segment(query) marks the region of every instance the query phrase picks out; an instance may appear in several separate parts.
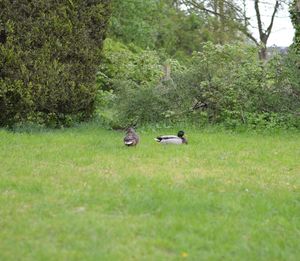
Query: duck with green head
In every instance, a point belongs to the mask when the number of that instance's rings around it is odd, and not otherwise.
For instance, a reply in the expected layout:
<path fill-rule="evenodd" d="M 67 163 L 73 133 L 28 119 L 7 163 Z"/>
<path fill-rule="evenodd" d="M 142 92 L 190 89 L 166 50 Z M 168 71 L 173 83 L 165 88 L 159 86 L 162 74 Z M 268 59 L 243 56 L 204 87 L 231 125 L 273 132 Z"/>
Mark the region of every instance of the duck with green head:
<path fill-rule="evenodd" d="M 154 140 L 162 144 L 186 144 L 188 143 L 186 138 L 184 136 L 185 132 L 181 130 L 181 131 L 178 132 L 177 136 L 173 135 L 165 135 L 159 136 Z"/>

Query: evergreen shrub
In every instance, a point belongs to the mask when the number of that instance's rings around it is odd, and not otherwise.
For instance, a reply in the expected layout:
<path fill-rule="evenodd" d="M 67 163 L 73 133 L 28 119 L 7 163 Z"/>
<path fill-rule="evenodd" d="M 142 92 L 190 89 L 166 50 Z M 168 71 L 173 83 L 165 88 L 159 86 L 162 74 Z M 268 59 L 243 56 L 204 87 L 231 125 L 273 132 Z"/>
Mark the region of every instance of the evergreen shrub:
<path fill-rule="evenodd" d="M 15 1 L 9 0 L 1 0 L 0 6 L 0 126 L 5 126 L 28 120 L 37 121 L 47 125 L 56 126 L 60 124 L 66 124 L 75 119 L 80 121 L 88 118 L 93 114 L 97 90 L 95 84 L 95 75 L 100 62 L 102 44 L 104 39 L 110 13 L 110 0 L 70 0 L 66 1 L 48 0 L 34 0 L 30 1 L 22 0 Z"/>

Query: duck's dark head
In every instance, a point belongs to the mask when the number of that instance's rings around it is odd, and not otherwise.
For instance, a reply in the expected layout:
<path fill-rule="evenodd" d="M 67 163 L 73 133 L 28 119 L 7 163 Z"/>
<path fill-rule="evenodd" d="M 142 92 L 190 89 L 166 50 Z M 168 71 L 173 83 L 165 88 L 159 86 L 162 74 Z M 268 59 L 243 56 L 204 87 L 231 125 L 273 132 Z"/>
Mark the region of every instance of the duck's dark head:
<path fill-rule="evenodd" d="M 177 135 L 178 137 L 182 138 L 184 135 L 185 134 L 184 131 L 180 130 Z"/>
<path fill-rule="evenodd" d="M 129 133 L 135 133 L 134 129 L 132 127 L 128 127 L 130 128 L 127 128 L 126 132 Z"/>

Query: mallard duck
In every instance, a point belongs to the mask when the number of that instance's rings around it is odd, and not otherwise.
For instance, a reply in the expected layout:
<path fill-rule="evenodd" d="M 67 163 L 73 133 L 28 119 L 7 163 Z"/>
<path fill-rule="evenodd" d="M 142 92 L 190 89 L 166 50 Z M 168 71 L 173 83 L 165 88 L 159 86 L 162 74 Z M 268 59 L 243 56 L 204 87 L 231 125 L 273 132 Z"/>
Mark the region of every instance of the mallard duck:
<path fill-rule="evenodd" d="M 133 128 L 128 128 L 126 134 L 126 136 L 124 138 L 124 144 L 127 146 L 136 146 L 139 142 L 139 137 L 136 132 L 135 132 Z"/>
<path fill-rule="evenodd" d="M 179 131 L 177 135 L 178 136 L 172 135 L 166 135 L 160 136 L 154 139 L 158 142 L 164 144 L 187 144 L 187 140 L 184 136 L 184 131 Z"/>

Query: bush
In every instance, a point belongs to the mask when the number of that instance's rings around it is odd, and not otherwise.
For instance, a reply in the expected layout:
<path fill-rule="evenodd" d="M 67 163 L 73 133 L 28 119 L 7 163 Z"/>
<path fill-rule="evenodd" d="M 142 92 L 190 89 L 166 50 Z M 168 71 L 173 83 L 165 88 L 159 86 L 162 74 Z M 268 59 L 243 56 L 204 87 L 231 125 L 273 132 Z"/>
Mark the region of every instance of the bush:
<path fill-rule="evenodd" d="M 300 114 L 300 67 L 298 66 L 299 58 L 294 48 L 290 48 L 287 55 L 276 55 L 268 62 L 267 67 L 267 74 L 268 92 L 266 96 L 268 112 L 274 112 L 279 114 L 283 114 L 292 115 L 296 118 L 299 118 Z"/>
<path fill-rule="evenodd" d="M 53 122 L 60 124 L 68 123 L 71 118 L 86 119 L 93 113 L 97 89 L 95 85 L 95 74 L 100 61 L 100 56 L 107 23 L 110 13 L 110 0 L 103 0 L 85 1 L 81 0 L 71 1 L 56 1 L 52 0 L 46 1 L 15 1 L 3 0 L 0 4 L 0 103 L 1 110 L 0 126 L 8 125 L 25 120 L 30 116 L 31 119 L 38 118 L 46 124 Z"/>
<path fill-rule="evenodd" d="M 224 123 L 228 126 L 235 127 L 242 124 L 259 126 L 299 127 L 300 103 L 299 95 L 300 75 L 297 65 L 297 58 L 292 48 L 288 56 L 276 55 L 266 64 L 262 64 L 257 58 L 257 52 L 255 48 L 249 46 L 239 45 L 214 45 L 210 43 L 206 43 L 203 48 L 203 52 L 194 54 L 191 66 L 187 70 L 173 78 L 185 101 L 185 107 L 180 109 L 187 111 L 193 107 L 193 118 L 196 118 L 198 108 L 198 117 L 205 119 L 212 123 Z M 254 123 L 255 117 L 260 124 Z M 206 106 L 194 106 L 198 104 Z"/>
<path fill-rule="evenodd" d="M 295 117 L 295 115 L 290 113 L 277 113 L 273 112 L 269 113 L 270 112 L 258 113 L 259 112 L 253 113 L 248 113 L 246 112 L 244 116 L 244 122 L 239 121 L 231 118 L 224 119 L 223 125 L 228 128 L 233 129 L 238 128 L 244 126 L 250 129 L 295 129 L 300 128 L 300 118 Z"/>
<path fill-rule="evenodd" d="M 128 46 L 110 39 L 106 39 L 103 51 L 103 62 L 97 75 L 98 88 L 100 91 L 98 94 L 98 102 L 97 115 L 100 120 L 105 123 L 110 122 L 111 126 L 122 127 L 133 124 L 157 121 L 161 116 L 159 110 L 162 106 L 160 97 L 154 91 L 154 87 L 160 82 L 164 75 L 160 57 L 155 51 L 143 50 L 133 45 Z M 113 103 L 111 97 L 109 93 L 113 94 Z"/>
<path fill-rule="evenodd" d="M 214 45 L 211 43 L 206 43 L 203 47 L 203 51 L 194 54 L 191 64 L 187 70 L 180 74 L 175 75 L 174 80 L 177 85 L 177 91 L 181 93 L 184 100 L 182 110 L 186 111 L 190 110 L 194 111 L 198 108 L 204 108 L 207 113 L 208 120 L 213 123 L 220 122 L 227 118 L 236 119 L 243 121 L 245 112 L 254 112 L 263 106 L 263 93 L 265 86 L 265 75 L 264 70 L 257 58 L 257 50 L 252 47 L 240 45 Z"/>
<path fill-rule="evenodd" d="M 112 89 L 115 90 L 119 89 L 119 83 L 123 81 L 131 81 L 133 85 L 152 85 L 158 82 L 163 75 L 159 55 L 155 51 L 143 50 L 132 44 L 129 47 L 123 44 L 112 40 L 108 38 L 105 41 L 103 51 L 103 61 L 97 74 L 97 78 L 98 88 L 102 90 L 108 90 Z"/>
<path fill-rule="evenodd" d="M 300 5 L 299 0 L 293 0 L 290 5 L 290 12 L 291 20 L 294 26 L 295 30 L 295 34 L 293 47 L 297 53 L 299 55 L 300 55 Z M 298 57 L 299 60 L 299 56 Z"/>
<path fill-rule="evenodd" d="M 293 60 L 294 55 L 286 56 L 274 56 L 267 64 L 263 64 L 258 60 L 256 47 L 236 44 L 232 45 L 216 45 L 209 43 L 203 44 L 203 51 L 194 54 L 190 64 L 186 67 L 181 66 L 177 61 L 173 60 L 162 62 L 156 52 L 138 49 L 133 46 L 128 47 L 110 40 L 105 48 L 105 62 L 99 75 L 99 86 L 104 89 L 113 91 L 114 99 L 111 104 L 113 108 L 109 114 L 103 113 L 108 109 L 102 108 L 97 111 L 105 118 L 109 115 L 111 124 L 122 127 L 134 124 L 140 124 L 162 122 L 170 124 L 184 121 L 202 125 L 209 123 L 221 123 L 232 128 L 242 125 L 246 125 L 252 128 L 291 127 L 299 127 L 299 74 Z M 163 77 L 163 64 L 167 63 L 171 68 L 171 78 Z"/>

